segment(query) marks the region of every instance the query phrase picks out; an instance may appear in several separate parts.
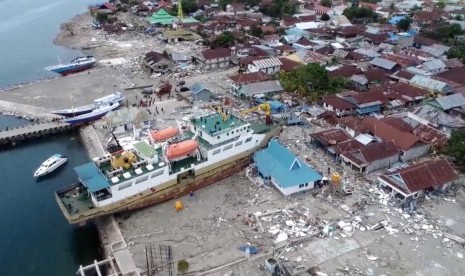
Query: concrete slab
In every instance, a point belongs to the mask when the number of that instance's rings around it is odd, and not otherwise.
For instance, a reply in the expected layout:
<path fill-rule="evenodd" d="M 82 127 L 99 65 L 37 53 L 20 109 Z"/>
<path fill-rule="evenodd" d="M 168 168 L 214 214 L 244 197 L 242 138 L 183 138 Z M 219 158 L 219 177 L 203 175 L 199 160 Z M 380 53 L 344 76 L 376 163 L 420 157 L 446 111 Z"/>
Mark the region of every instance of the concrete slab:
<path fill-rule="evenodd" d="M 311 259 L 315 260 L 317 264 L 323 263 L 331 259 L 356 249 L 360 247 L 355 240 L 351 239 L 340 239 L 330 238 L 328 239 L 320 239 L 310 243 L 304 248 L 305 251 Z"/>
<path fill-rule="evenodd" d="M 115 260 L 123 276 L 126 275 L 130 275 L 136 272 L 136 266 L 128 249 L 123 249 L 121 250 L 115 251 L 113 254 L 115 258 Z"/>

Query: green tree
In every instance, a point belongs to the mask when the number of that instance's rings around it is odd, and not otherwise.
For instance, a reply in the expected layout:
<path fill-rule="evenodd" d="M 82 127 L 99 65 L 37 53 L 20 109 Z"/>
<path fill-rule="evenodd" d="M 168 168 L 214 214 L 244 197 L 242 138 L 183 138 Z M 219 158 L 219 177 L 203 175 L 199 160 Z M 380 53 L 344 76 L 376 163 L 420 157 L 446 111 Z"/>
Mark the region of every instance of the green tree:
<path fill-rule="evenodd" d="M 453 18 L 458 21 L 462 21 L 463 19 L 461 15 L 457 15 Z"/>
<path fill-rule="evenodd" d="M 217 36 L 211 43 L 211 48 L 215 49 L 216 48 L 228 48 L 234 45 L 235 41 L 234 35 L 231 32 L 227 31 L 226 31 Z"/>
<path fill-rule="evenodd" d="M 463 62 L 465 62 L 465 44 L 458 44 L 453 46 L 452 46 L 447 53 L 447 57 L 450 59 L 453 58 L 457 58 L 461 60 Z"/>
<path fill-rule="evenodd" d="M 320 3 L 321 5 L 326 7 L 331 8 L 332 6 L 332 1 L 330 0 L 322 0 Z"/>
<path fill-rule="evenodd" d="M 263 32 L 261 27 L 255 24 L 256 25 L 251 26 L 250 30 L 250 34 L 253 36 L 261 38 L 262 36 L 263 38 Z"/>
<path fill-rule="evenodd" d="M 278 77 L 285 90 L 291 92 L 295 92 L 304 97 L 306 97 L 313 101 L 317 100 L 321 97 L 329 93 L 336 93 L 346 86 L 346 80 L 342 78 L 331 78 L 325 68 L 316 63 L 309 63 L 309 64 L 302 66 L 291 72 L 281 72 Z"/>
<path fill-rule="evenodd" d="M 345 15 L 349 20 L 367 18 L 371 18 L 375 21 L 377 20 L 378 16 L 372 9 L 364 7 L 359 7 L 354 6 L 347 8 L 343 11 L 343 15 Z"/>
<path fill-rule="evenodd" d="M 330 20 L 330 16 L 328 14 L 324 13 L 320 18 L 320 20 L 325 21 L 326 21 Z"/>
<path fill-rule="evenodd" d="M 435 6 L 440 9 L 444 9 L 446 5 L 447 4 L 443 1 L 440 1 L 436 3 Z"/>
<path fill-rule="evenodd" d="M 221 9 L 224 10 L 227 8 L 225 7 L 233 1 L 231 0 L 219 0 L 219 2 L 218 3 Z"/>
<path fill-rule="evenodd" d="M 404 18 L 400 20 L 396 23 L 397 30 L 398 29 L 400 31 L 406 31 L 410 29 L 411 22 L 409 18 Z"/>
<path fill-rule="evenodd" d="M 446 24 L 442 23 L 444 24 L 437 24 L 427 29 L 422 29 L 421 34 L 425 36 L 448 44 L 452 44 L 455 42 L 454 38 L 458 35 L 462 35 L 464 32 L 459 24 L 450 24 L 446 23 Z"/>
<path fill-rule="evenodd" d="M 444 153 L 454 158 L 457 165 L 461 166 L 463 171 L 463 167 L 465 164 L 465 131 L 463 130 L 456 130 L 451 133 L 451 136 L 446 146 L 443 150 L 443 154 Z"/>
<path fill-rule="evenodd" d="M 264 7 L 261 8 L 261 12 L 272 17 L 276 18 L 280 18 L 284 15 L 292 15 L 296 13 L 297 11 L 297 5 L 295 2 L 283 0 L 272 0 L 272 2 L 270 6 Z"/>
<path fill-rule="evenodd" d="M 192 13 L 198 10 L 198 6 L 196 1 L 194 0 L 182 0 L 182 6 L 183 12 L 187 14 Z"/>
<path fill-rule="evenodd" d="M 108 14 L 104 13 L 97 13 L 95 18 L 96 18 L 97 21 L 101 24 L 103 24 L 107 22 L 108 20 Z"/>

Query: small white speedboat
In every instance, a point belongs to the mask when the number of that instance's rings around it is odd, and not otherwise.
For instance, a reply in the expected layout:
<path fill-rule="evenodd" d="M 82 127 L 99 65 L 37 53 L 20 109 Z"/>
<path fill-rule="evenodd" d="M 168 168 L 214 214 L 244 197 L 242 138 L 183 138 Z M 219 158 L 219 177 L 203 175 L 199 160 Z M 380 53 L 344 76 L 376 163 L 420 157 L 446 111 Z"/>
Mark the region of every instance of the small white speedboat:
<path fill-rule="evenodd" d="M 55 154 L 43 162 L 39 168 L 35 171 L 34 176 L 35 177 L 39 177 L 43 176 L 52 172 L 67 162 L 67 157 L 63 155 L 59 154 Z"/>

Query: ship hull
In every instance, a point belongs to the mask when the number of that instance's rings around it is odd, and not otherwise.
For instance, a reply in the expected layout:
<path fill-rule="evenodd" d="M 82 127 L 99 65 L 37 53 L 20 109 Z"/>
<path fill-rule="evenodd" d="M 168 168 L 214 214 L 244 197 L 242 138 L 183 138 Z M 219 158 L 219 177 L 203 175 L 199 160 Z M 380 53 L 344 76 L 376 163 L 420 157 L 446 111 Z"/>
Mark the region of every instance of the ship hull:
<path fill-rule="evenodd" d="M 71 224 L 82 223 L 96 218 L 126 211 L 134 210 L 157 204 L 168 200 L 182 196 L 191 192 L 207 186 L 224 179 L 239 172 L 249 165 L 253 154 L 256 150 L 250 150 L 230 157 L 197 171 L 194 176 L 189 176 L 184 179 L 179 179 L 167 182 L 161 185 L 156 189 L 150 189 L 125 199 L 105 206 L 87 210 L 76 214 L 70 214 L 60 198 L 60 194 L 66 193 L 76 187 L 70 187 L 64 190 L 58 191 L 55 194 L 56 199 L 65 217 Z M 258 148 L 265 147 L 269 140 L 279 132 L 276 130 L 267 134 L 267 137 L 261 143 Z"/>
<path fill-rule="evenodd" d="M 89 69 L 92 68 L 95 63 L 88 63 L 90 64 L 85 64 L 69 67 L 57 68 L 49 70 L 56 73 L 57 73 L 63 76 L 65 76 L 76 73 L 84 71 Z"/>

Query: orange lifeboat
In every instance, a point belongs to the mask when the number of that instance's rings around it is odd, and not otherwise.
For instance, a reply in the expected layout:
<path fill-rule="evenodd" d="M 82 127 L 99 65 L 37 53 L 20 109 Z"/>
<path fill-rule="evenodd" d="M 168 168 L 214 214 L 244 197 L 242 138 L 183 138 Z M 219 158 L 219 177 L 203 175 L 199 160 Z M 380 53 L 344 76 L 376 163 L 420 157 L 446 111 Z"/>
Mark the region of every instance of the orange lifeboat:
<path fill-rule="evenodd" d="M 173 161 L 181 160 L 190 156 L 197 150 L 199 144 L 197 141 L 193 140 L 187 140 L 175 144 L 169 145 L 166 152 L 166 156 L 168 160 Z"/>
<path fill-rule="evenodd" d="M 156 142 L 160 142 L 168 139 L 177 135 L 179 132 L 178 128 L 171 127 L 157 131 L 153 131 L 151 132 L 151 136 L 155 141 Z"/>

